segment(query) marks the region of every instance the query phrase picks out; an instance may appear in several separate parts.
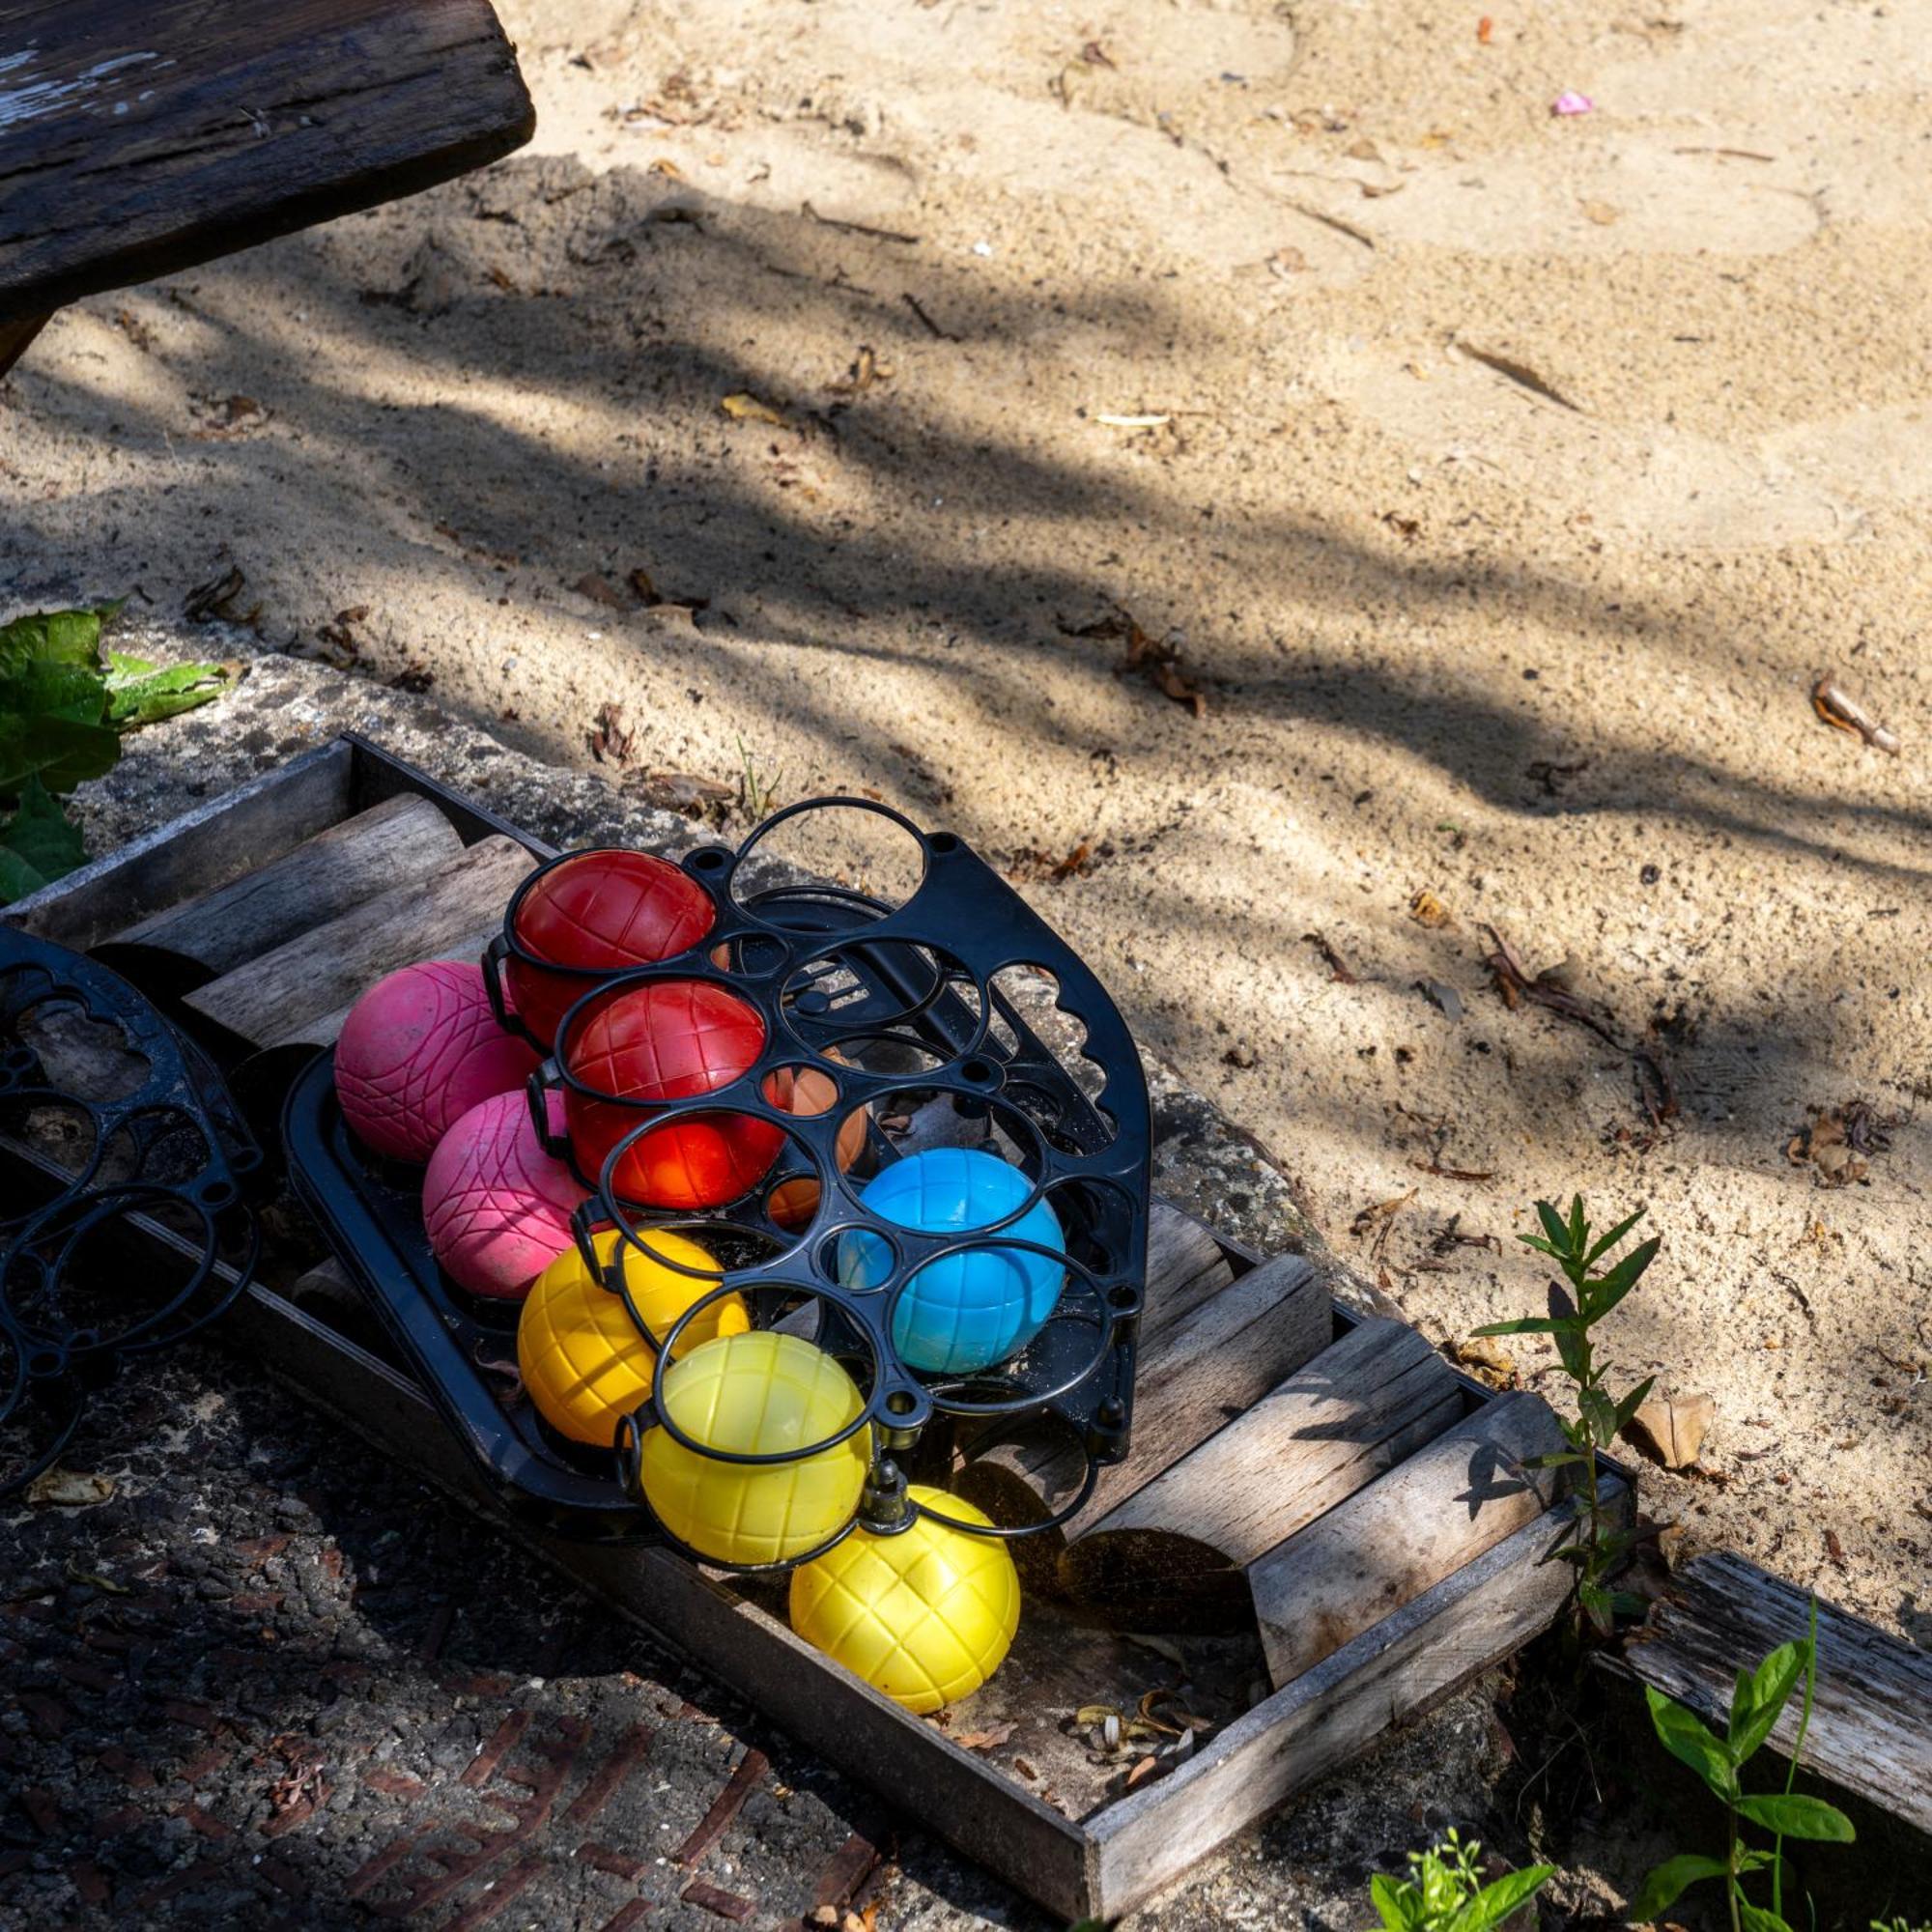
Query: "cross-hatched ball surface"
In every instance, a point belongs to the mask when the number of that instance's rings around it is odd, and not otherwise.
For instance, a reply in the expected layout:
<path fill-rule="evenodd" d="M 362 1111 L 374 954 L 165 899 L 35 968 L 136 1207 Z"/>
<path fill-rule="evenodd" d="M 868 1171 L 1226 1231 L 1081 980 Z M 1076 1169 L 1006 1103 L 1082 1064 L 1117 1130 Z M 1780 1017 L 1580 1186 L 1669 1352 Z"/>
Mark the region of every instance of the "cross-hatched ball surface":
<path fill-rule="evenodd" d="M 357 1000 L 343 1026 L 335 1050 L 333 1081 L 345 1120 L 361 1144 L 387 1158 L 424 1163 L 454 1121 L 480 1101 L 521 1087 L 539 1062 L 528 1042 L 500 1029 L 492 1012 L 481 969 L 471 962 L 439 961 L 408 966 L 382 979 Z"/>
<path fill-rule="evenodd" d="M 796 1633 L 916 1715 L 933 1713 L 980 1689 L 1004 1660 L 1018 1624 L 1021 1590 L 1015 1565 L 1003 1541 L 962 1531 L 922 1516 L 910 1528 L 895 1536 L 877 1536 L 862 1526 L 831 1550 L 797 1568 L 790 1585 L 790 1617 Z M 915 1484 L 909 1496 L 957 1520 L 988 1524 L 988 1518 L 959 1497 Z"/>
<path fill-rule="evenodd" d="M 1029 1342 L 1053 1313 L 1064 1286 L 1065 1269 L 1049 1256 L 995 1244 L 926 1263 L 914 1273 L 899 1296 L 893 1319 L 893 1342 L 902 1361 L 915 1369 L 943 1374 L 970 1374 L 1003 1360 Z M 883 1219 L 931 1234 L 962 1232 L 995 1223 L 1019 1208 L 1034 1186 L 1023 1171 L 982 1150 L 946 1147 L 926 1150 L 887 1166 L 864 1188 L 861 1199 Z M 858 1293 L 881 1288 L 889 1275 L 892 1261 L 880 1237 L 857 1231 L 840 1237 L 838 1262 L 841 1284 Z M 1064 1252 L 1064 1233 L 1052 1208 L 1043 1198 L 988 1240 L 1026 1240 Z"/>
<path fill-rule="evenodd" d="M 602 1448 L 611 1448 L 619 1416 L 636 1410 L 650 1393 L 658 1352 L 639 1330 L 623 1295 L 604 1287 L 574 1245 L 545 1268 L 524 1304 L 517 1334 L 518 1366 L 526 1390 L 543 1417 L 565 1436 Z M 698 1243 L 665 1230 L 648 1231 L 649 1255 L 608 1229 L 592 1237 L 600 1268 L 608 1268 L 619 1253 L 629 1299 L 660 1346 L 682 1313 L 717 1285 L 718 1264 Z M 710 1303 L 679 1336 L 677 1359 L 712 1337 L 748 1332 L 751 1311 L 735 1293 Z M 702 1272 L 687 1275 L 668 1262 Z"/>
<path fill-rule="evenodd" d="M 751 1070 L 765 1047 L 765 1027 L 754 1007 L 712 981 L 675 980 L 631 987 L 586 1009 L 567 1029 L 561 1051 L 571 1077 L 595 1094 L 566 1086 L 566 1111 L 577 1166 L 585 1176 L 597 1176 L 614 1146 L 648 1117 L 629 1102 L 691 1099 L 715 1091 Z M 640 1135 L 625 1152 L 612 1177 L 614 1191 L 628 1201 L 654 1208 L 688 1209 L 719 1207 L 752 1190 L 770 1169 L 785 1142 L 782 1129 L 751 1115 L 724 1112 L 682 1120 Z"/>
<path fill-rule="evenodd" d="M 641 852 L 599 851 L 576 855 L 551 867 L 526 893 L 516 912 L 515 938 L 537 960 L 570 968 L 613 972 L 668 958 L 698 943 L 714 923 L 715 910 L 708 895 L 689 874 L 666 860 Z M 549 1047 L 565 1010 L 594 983 L 578 974 L 550 972 L 512 953 L 506 971 L 519 1015 L 535 1037 Z"/>
<path fill-rule="evenodd" d="M 722 1462 L 686 1447 L 660 1426 L 645 1431 L 640 1449 L 640 1481 L 647 1501 L 665 1527 L 696 1551 L 724 1563 L 758 1564 L 786 1561 L 822 1543 L 849 1520 L 858 1504 L 869 1462 L 871 1431 L 863 1427 L 842 1442 L 785 1463 L 759 1465 Z M 863 1406 L 859 1388 L 835 1358 L 798 1336 L 767 1330 L 708 1340 L 663 1370 L 658 1401 L 687 1435 L 708 1447 L 742 1454 L 774 1454 L 812 1448 L 854 1421 Z"/>
<path fill-rule="evenodd" d="M 483 1101 L 457 1119 L 439 1144 L 425 1169 L 423 1194 L 424 1224 L 437 1261 L 452 1278 L 472 1293 L 501 1299 L 521 1299 L 539 1274 L 573 1243 L 569 1214 L 588 1194 L 563 1162 L 548 1154 L 538 1141 L 524 1093 L 511 1093 Z"/>

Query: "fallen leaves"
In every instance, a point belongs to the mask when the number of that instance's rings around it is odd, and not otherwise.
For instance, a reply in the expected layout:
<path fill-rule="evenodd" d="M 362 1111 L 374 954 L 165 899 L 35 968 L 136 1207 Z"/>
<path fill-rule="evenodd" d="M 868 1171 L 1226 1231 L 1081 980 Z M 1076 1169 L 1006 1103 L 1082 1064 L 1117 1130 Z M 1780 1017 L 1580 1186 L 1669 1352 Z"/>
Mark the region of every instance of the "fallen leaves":
<path fill-rule="evenodd" d="M 107 1502 L 117 1492 L 113 1478 L 94 1473 L 71 1471 L 57 1466 L 43 1471 L 31 1482 L 25 1493 L 28 1504 L 33 1507 L 88 1508 Z"/>
<path fill-rule="evenodd" d="M 1164 639 L 1155 639 L 1125 608 L 1118 605 L 1106 615 L 1086 625 L 1073 626 L 1061 619 L 1057 625 L 1062 635 L 1086 639 L 1121 639 L 1127 646 L 1116 672 L 1119 676 L 1141 675 L 1172 700 L 1189 707 L 1197 720 L 1206 715 L 1206 696 L 1183 666 L 1179 652 L 1179 634 L 1171 632 Z"/>
<path fill-rule="evenodd" d="M 263 608 L 258 601 L 244 611 L 240 606 L 246 587 L 246 579 L 240 567 L 231 564 L 224 572 L 190 590 L 185 600 L 184 614 L 188 623 L 201 624 L 221 621 L 258 629 Z"/>
<path fill-rule="evenodd" d="M 963 1748 L 970 1750 L 990 1750 L 1006 1744 L 1015 1735 L 1016 1723 L 1009 1721 L 984 1729 L 953 1734 L 952 1741 Z"/>
<path fill-rule="evenodd" d="M 1695 1463 L 1716 1413 L 1715 1399 L 1705 1394 L 1675 1397 L 1654 1392 L 1636 1410 L 1624 1431 L 1625 1437 L 1645 1456 L 1668 1470 L 1683 1470 Z"/>
<path fill-rule="evenodd" d="M 1330 941 L 1319 930 L 1312 930 L 1302 935 L 1303 943 L 1313 946 L 1329 969 L 1332 980 L 1344 984 L 1357 984 L 1358 980 Z"/>
<path fill-rule="evenodd" d="M 748 391 L 727 393 L 720 401 L 721 412 L 734 421 L 753 421 L 777 427 L 788 427 L 788 418 L 783 412 Z"/>
<path fill-rule="evenodd" d="M 1091 871 L 1099 859 L 1112 851 L 1110 846 L 1095 849 L 1090 840 L 1082 840 L 1065 855 L 1058 858 L 1035 848 L 1024 848 L 1013 853 L 1004 874 L 1012 883 L 1041 882 L 1060 883 Z"/>
<path fill-rule="evenodd" d="M 871 345 L 861 344 L 845 376 L 827 385 L 832 393 L 848 396 L 862 394 L 876 384 L 890 381 L 895 373 L 893 367 L 881 362 Z"/>
<path fill-rule="evenodd" d="M 597 762 L 628 763 L 632 754 L 636 737 L 635 729 L 626 725 L 624 707 L 618 703 L 607 701 L 598 709 L 592 728 L 586 735 L 588 748 Z"/>
<path fill-rule="evenodd" d="M 1893 1117 L 1881 1117 L 1869 1102 L 1855 1100 L 1818 1111 L 1810 1123 L 1794 1134 L 1786 1143 L 1786 1158 L 1794 1166 L 1814 1166 L 1820 1185 L 1836 1188 L 1867 1180 L 1870 1155 L 1889 1149 L 1889 1131 L 1899 1123 Z"/>
<path fill-rule="evenodd" d="M 1837 729 L 1861 737 L 1867 745 L 1894 756 L 1900 753 L 1900 740 L 1830 675 L 1820 678 L 1812 688 L 1811 698 L 1813 709 L 1822 721 Z"/>
<path fill-rule="evenodd" d="M 1488 1387 L 1499 1390 L 1516 1388 L 1519 1382 L 1519 1367 L 1514 1359 L 1495 1338 L 1472 1335 L 1450 1343 L 1448 1350 L 1451 1358 Z"/>

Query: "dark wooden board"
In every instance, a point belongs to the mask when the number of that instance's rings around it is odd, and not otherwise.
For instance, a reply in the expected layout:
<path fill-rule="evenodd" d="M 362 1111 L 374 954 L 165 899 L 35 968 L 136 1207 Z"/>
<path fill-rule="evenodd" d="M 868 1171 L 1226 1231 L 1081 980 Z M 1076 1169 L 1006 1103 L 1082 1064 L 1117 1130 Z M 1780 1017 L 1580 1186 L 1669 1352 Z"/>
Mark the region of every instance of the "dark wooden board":
<path fill-rule="evenodd" d="M 1813 1712 L 1802 1757 L 1805 1768 L 1932 1833 L 1932 1656 L 1821 1599 L 1817 1605 L 1819 1670 Z M 1810 1605 L 1808 1592 L 1727 1551 L 1695 1558 L 1675 1577 L 1669 1598 L 1656 1606 L 1647 1630 L 1624 1652 L 1624 1663 L 1641 1680 L 1722 1725 L 1738 1669 L 1755 1667 L 1772 1649 L 1806 1634 Z M 1770 1736 L 1770 1747 L 1789 1756 L 1801 1712 L 1794 1698 Z"/>
<path fill-rule="evenodd" d="M 421 189 L 495 159 L 528 140 L 535 119 L 512 51 L 486 0 L 0 0 L 0 329 L 96 293 L 175 271 L 197 262 Z"/>

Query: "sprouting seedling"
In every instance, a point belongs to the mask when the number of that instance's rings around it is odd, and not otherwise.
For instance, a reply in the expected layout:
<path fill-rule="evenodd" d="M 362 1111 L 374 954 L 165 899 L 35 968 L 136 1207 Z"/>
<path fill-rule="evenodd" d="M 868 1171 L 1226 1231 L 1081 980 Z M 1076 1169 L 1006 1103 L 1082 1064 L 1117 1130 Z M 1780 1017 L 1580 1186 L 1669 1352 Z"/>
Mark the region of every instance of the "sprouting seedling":
<path fill-rule="evenodd" d="M 1453 1827 L 1444 1840 L 1426 1852 L 1407 1854 L 1411 1876 L 1406 1880 L 1379 1873 L 1372 1880 L 1371 1892 L 1383 1932 L 1491 1932 L 1521 1908 L 1552 1877 L 1555 1867 L 1545 1863 L 1510 1872 L 1486 1886 L 1480 1871 L 1481 1843 L 1463 1841 Z"/>
<path fill-rule="evenodd" d="M 1653 1687 L 1645 1690 L 1653 1725 L 1663 1747 L 1693 1771 L 1726 1809 L 1727 1833 L 1724 1857 L 1680 1853 L 1651 1871 L 1626 1915 L 1636 1923 L 1660 1918 L 1690 1885 L 1713 1879 L 1723 1881 L 1732 1932 L 1792 1932 L 1782 1914 L 1783 1846 L 1785 1838 L 1848 1844 L 1855 1840 L 1854 1826 L 1841 1810 L 1822 1800 L 1796 1793 L 1793 1786 L 1812 1709 L 1816 1682 L 1817 1612 L 1813 1598 L 1807 1636 L 1776 1647 L 1754 1670 L 1739 1669 L 1724 1735 L 1719 1736 L 1691 1712 Z M 1802 1680 L 1804 1700 L 1782 1793 L 1745 1794 L 1740 1772 L 1766 1741 Z M 1771 1906 L 1760 1908 L 1746 1896 L 1742 1879 L 1762 1869 L 1771 1873 Z M 1769 1851 L 1747 1844 L 1743 1833 L 1747 1825 L 1774 1834 Z"/>
<path fill-rule="evenodd" d="M 781 768 L 765 779 L 743 738 L 740 734 L 736 740 L 741 763 L 740 785 L 742 810 L 753 822 L 759 822 L 769 815 L 775 807 L 779 790 L 784 779 Z"/>
<path fill-rule="evenodd" d="M 1552 1336 L 1562 1367 L 1576 1388 L 1576 1418 L 1559 1418 L 1569 1447 L 1530 1461 L 1527 1467 L 1577 1467 L 1585 1516 L 1583 1538 L 1554 1553 L 1577 1568 L 1577 1602 L 1595 1630 L 1607 1636 L 1618 1613 L 1642 1614 L 1642 1600 L 1611 1589 L 1607 1580 L 1632 1547 L 1634 1535 L 1610 1523 L 1600 1500 L 1598 1461 L 1646 1399 L 1656 1378 L 1646 1378 L 1618 1401 L 1604 1388 L 1605 1367 L 1597 1358 L 1593 1331 L 1628 1294 L 1653 1262 L 1662 1244 L 1657 1236 L 1643 1241 L 1606 1267 L 1598 1267 L 1644 1215 L 1641 1208 L 1605 1234 L 1596 1235 L 1577 1194 L 1566 1218 L 1548 1201 L 1535 1204 L 1543 1234 L 1519 1236 L 1523 1244 L 1554 1260 L 1569 1286 L 1550 1284 L 1548 1315 L 1492 1324 L 1473 1331 L 1481 1337 L 1542 1334 Z"/>

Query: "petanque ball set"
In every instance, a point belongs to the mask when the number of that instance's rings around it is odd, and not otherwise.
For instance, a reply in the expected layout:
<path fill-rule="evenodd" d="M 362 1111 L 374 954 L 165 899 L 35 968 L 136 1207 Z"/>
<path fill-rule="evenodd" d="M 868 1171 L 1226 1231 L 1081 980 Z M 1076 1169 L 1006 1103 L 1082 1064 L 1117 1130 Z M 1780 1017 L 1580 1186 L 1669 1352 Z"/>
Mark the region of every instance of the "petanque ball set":
<path fill-rule="evenodd" d="M 802 1637 L 913 1712 L 930 1713 L 973 1692 L 1003 1661 L 1020 1619 L 1020 1583 L 1007 1539 L 1065 1521 L 1126 1446 L 1146 1237 L 1149 1135 L 1145 1083 L 1125 1029 L 1091 973 L 966 846 L 861 801 L 827 799 L 778 813 L 738 848 L 703 847 L 681 862 L 616 848 L 561 854 L 524 879 L 481 965 L 442 960 L 406 967 L 368 988 L 347 1018 L 332 1058 L 333 1113 L 291 1147 L 297 1177 L 438 1397 L 511 1495 L 557 1529 L 665 1539 L 711 1566 L 789 1570 L 789 1617 Z M 1089 1458 L 1089 1483 L 1050 1524 L 998 1525 L 949 1487 L 976 1441 L 1041 1421 L 1072 1426 Z M 897 905 L 852 886 L 776 874 L 755 850 L 776 827 L 806 811 L 869 812 L 918 846 L 921 883 Z M 1045 1045 L 1001 975 L 1032 967 L 1085 1034 L 1076 1056 Z"/>

